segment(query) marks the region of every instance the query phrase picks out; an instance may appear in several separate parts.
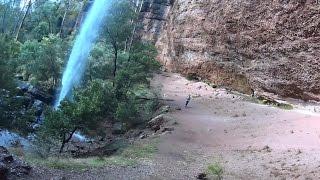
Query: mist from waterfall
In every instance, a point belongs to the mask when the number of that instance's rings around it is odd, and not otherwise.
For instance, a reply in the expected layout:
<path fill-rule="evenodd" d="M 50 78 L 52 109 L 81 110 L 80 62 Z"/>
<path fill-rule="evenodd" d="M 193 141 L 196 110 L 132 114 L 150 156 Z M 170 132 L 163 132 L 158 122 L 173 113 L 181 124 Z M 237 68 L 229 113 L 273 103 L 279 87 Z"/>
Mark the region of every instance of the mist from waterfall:
<path fill-rule="evenodd" d="M 89 54 L 93 45 L 99 34 L 100 29 L 103 24 L 105 15 L 106 15 L 108 5 L 110 4 L 110 0 L 95 0 L 92 5 L 86 16 L 85 20 L 81 26 L 80 31 L 76 39 L 65 70 L 63 75 L 62 82 L 61 91 L 57 96 L 55 104 L 55 108 L 59 107 L 61 102 L 72 92 L 73 88 L 79 85 L 86 67 Z"/>

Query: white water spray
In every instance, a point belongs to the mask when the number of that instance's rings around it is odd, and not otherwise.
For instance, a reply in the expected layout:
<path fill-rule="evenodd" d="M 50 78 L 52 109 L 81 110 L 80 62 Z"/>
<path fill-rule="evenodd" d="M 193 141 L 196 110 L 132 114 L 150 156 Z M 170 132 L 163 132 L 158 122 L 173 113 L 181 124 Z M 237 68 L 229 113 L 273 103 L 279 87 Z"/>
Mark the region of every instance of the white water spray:
<path fill-rule="evenodd" d="M 95 0 L 86 17 L 83 24 L 81 25 L 80 32 L 76 38 L 73 48 L 63 75 L 61 91 L 60 92 L 55 103 L 55 108 L 59 107 L 61 102 L 66 98 L 66 96 L 70 94 L 73 88 L 79 85 L 87 64 L 87 60 L 93 44 L 99 34 L 99 30 L 100 30 L 104 20 L 105 15 L 107 11 L 107 8 L 110 3 L 109 0 Z"/>

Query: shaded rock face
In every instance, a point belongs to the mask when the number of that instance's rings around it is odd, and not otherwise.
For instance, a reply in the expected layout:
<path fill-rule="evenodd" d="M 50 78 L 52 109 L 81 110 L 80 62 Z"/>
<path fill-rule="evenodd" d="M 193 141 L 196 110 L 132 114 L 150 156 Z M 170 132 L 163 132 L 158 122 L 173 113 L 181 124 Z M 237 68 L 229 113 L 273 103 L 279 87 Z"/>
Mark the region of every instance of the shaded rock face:
<path fill-rule="evenodd" d="M 154 42 L 159 50 L 159 60 L 170 70 L 186 75 L 194 73 L 200 78 L 209 80 L 218 85 L 226 86 L 244 93 L 250 93 L 251 87 L 259 92 L 270 92 L 286 97 L 300 98 L 306 100 L 320 100 L 320 5 L 314 0 L 185 0 L 148 0 L 141 13 L 141 21 L 143 25 L 139 32 L 142 39 Z"/>

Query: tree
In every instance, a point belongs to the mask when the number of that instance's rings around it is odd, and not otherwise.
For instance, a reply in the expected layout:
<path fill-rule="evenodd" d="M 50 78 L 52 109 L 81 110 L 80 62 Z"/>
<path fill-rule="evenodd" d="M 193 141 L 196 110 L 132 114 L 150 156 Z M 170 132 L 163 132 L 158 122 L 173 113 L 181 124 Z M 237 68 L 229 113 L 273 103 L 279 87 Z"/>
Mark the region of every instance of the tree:
<path fill-rule="evenodd" d="M 32 0 L 29 0 L 28 3 L 27 8 L 20 23 L 15 36 L 15 40 L 18 40 L 20 32 L 24 24 L 26 18 L 31 8 L 32 4 Z"/>
<path fill-rule="evenodd" d="M 107 19 L 105 29 L 107 40 L 107 42 L 111 44 L 113 51 L 114 56 L 113 58 L 114 66 L 113 70 L 113 74 L 114 78 L 116 76 L 117 68 L 117 63 L 119 52 L 120 51 L 124 51 L 126 46 L 127 38 L 128 40 L 131 36 L 132 31 L 134 27 L 132 23 L 131 22 L 132 17 L 136 16 L 136 14 L 134 10 L 134 8 L 129 2 L 124 0 L 119 0 L 121 1 L 114 1 L 113 0 L 112 5 L 108 11 L 108 14 L 106 18 Z"/>
<path fill-rule="evenodd" d="M 13 76 L 14 76 L 12 72 L 13 68 L 11 67 L 10 66 L 11 61 L 15 58 L 16 58 L 19 52 L 19 50 L 20 44 L 16 42 L 6 35 L 0 34 L 0 89 L 7 89 L 12 88 L 13 84 L 12 82 Z"/>
<path fill-rule="evenodd" d="M 69 142 L 76 131 L 80 131 L 86 133 L 91 130 L 95 130 L 99 128 L 99 123 L 105 118 L 113 114 L 114 110 L 114 101 L 112 93 L 109 87 L 105 84 L 100 81 L 94 81 L 87 85 L 87 88 L 79 89 L 74 96 L 74 101 L 72 102 L 64 101 L 61 105 L 58 110 L 50 110 L 46 113 L 46 117 L 43 124 L 40 129 L 39 134 L 46 134 L 45 138 L 49 138 L 56 139 L 60 141 L 60 153 L 63 152 L 64 146 Z"/>
<path fill-rule="evenodd" d="M 30 76 L 32 76 L 36 82 L 42 82 L 44 86 L 46 84 L 48 89 L 54 89 L 58 84 L 61 74 L 61 70 L 63 62 L 65 55 L 65 45 L 61 39 L 57 36 L 53 35 L 49 35 L 49 37 L 45 37 L 39 42 L 35 40 L 31 41 L 26 41 L 22 46 L 20 55 L 18 61 L 20 65 L 20 72 L 25 72 L 26 78 L 28 80 L 30 80 Z"/>

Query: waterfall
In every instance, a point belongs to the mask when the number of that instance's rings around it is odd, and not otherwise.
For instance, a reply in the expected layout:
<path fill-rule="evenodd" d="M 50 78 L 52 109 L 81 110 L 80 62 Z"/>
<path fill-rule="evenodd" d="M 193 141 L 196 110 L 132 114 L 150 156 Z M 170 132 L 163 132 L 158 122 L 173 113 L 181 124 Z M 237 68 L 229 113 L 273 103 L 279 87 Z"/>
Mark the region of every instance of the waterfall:
<path fill-rule="evenodd" d="M 57 96 L 55 104 L 55 108 L 58 108 L 61 102 L 71 93 L 73 88 L 79 85 L 87 64 L 87 60 L 93 44 L 97 38 L 102 25 L 103 25 L 105 15 L 106 15 L 108 5 L 110 4 L 110 0 L 95 0 L 88 13 L 82 25 L 81 26 L 80 31 L 76 39 L 65 70 L 63 75 L 62 82 L 61 91 Z"/>

